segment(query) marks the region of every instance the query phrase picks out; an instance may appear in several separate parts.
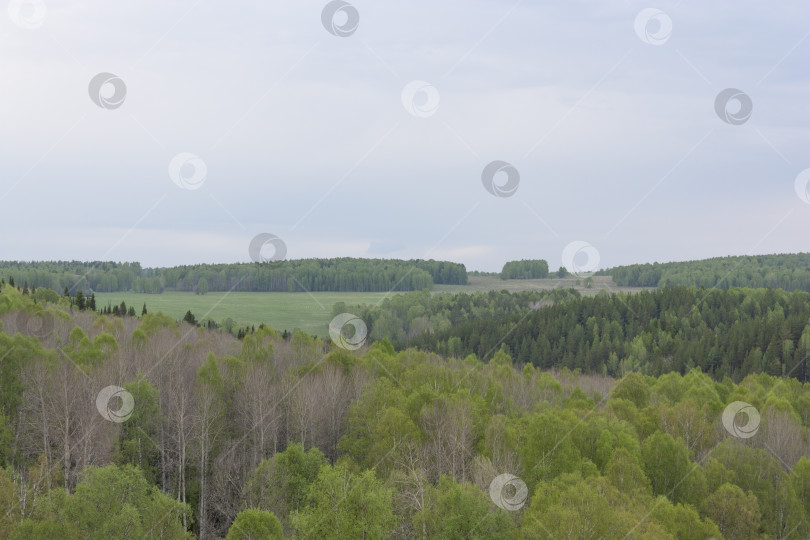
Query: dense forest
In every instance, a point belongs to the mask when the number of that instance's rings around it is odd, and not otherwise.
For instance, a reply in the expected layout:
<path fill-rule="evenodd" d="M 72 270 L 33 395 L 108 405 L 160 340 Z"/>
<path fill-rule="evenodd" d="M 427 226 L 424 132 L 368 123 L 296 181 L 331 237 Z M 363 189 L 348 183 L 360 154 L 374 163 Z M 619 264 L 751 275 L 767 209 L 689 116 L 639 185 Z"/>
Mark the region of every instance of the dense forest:
<path fill-rule="evenodd" d="M 37 262 L 0 261 L 0 277 L 7 281 L 60 291 L 67 287 L 72 293 L 81 289 L 86 296 L 93 292 L 117 292 L 160 293 L 166 290 L 194 292 L 204 294 L 210 291 L 276 292 L 319 291 L 350 291 L 359 292 L 382 291 L 407 291 L 429 289 L 435 284 L 467 284 L 467 273 L 463 264 L 431 260 L 399 260 L 337 258 L 333 259 L 303 259 L 262 263 L 236 264 L 206 264 L 165 268 L 143 268 L 137 263 L 59 261 Z"/>
<path fill-rule="evenodd" d="M 669 287 L 661 290 L 585 297 L 572 290 L 559 289 L 547 292 L 451 294 L 407 293 L 387 299 L 379 306 L 350 307 L 366 321 L 370 335 L 375 339 L 388 338 L 399 349 L 413 346 L 445 355 L 462 357 L 472 353 L 485 360 L 502 347 L 520 362 L 546 369 L 563 367 L 618 377 L 634 370 L 655 376 L 674 371 L 684 374 L 696 367 L 717 378 L 728 377 L 737 382 L 750 374 L 763 372 L 777 376 L 791 376 L 805 382 L 810 375 L 806 362 L 810 347 L 810 294 L 772 289 L 745 289 L 711 290 L 681 287 Z"/>
<path fill-rule="evenodd" d="M 773 288 L 780 288 L 791 291 L 798 290 L 810 292 L 810 253 L 720 257 L 703 260 L 682 262 L 642 264 L 616 267 L 597 273 L 601 275 L 610 275 L 617 284 L 623 286 L 663 287 L 670 286 L 690 286 L 727 289 L 732 287 Z"/>
<path fill-rule="evenodd" d="M 3 286 L 0 297 L 0 537 L 17 539 L 152 538 L 286 538 L 609 539 L 806 538 L 810 532 L 810 462 L 807 458 L 810 388 L 795 378 L 752 373 L 738 381 L 701 372 L 703 351 L 681 352 L 677 342 L 701 330 L 718 343 L 742 339 L 766 340 L 774 331 L 804 347 L 807 295 L 767 291 L 715 291 L 700 302 L 702 291 L 680 288 L 628 297 L 583 298 L 567 290 L 543 297 L 486 295 L 459 300 L 468 312 L 492 309 L 494 327 L 518 315 L 526 301 L 534 332 L 569 319 L 574 330 L 559 326 L 561 360 L 579 357 L 575 328 L 613 348 L 623 341 L 630 355 L 639 355 L 648 331 L 657 345 L 677 326 L 670 354 L 692 355 L 693 369 L 653 376 L 630 371 L 620 379 L 563 368 L 543 371 L 498 346 L 492 355 L 443 356 L 411 348 L 398 351 L 385 339 L 351 352 L 297 331 L 286 338 L 263 326 L 242 337 L 177 322 L 159 313 L 114 318 L 71 309 L 66 299 L 37 303 L 14 287 Z M 617 326 L 602 325 L 609 316 Z"/>

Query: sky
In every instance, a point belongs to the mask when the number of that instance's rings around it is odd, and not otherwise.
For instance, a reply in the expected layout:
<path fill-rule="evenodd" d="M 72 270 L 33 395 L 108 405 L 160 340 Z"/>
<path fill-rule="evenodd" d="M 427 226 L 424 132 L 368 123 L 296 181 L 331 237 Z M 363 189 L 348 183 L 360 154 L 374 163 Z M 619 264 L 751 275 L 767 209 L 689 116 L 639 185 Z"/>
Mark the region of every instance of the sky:
<path fill-rule="evenodd" d="M 434 258 L 462 262 L 471 270 L 499 271 L 506 260 L 544 258 L 553 270 L 562 265 L 586 270 L 640 262 L 687 260 L 729 255 L 810 251 L 809 169 L 810 165 L 810 31 L 806 1 L 666 1 L 410 0 L 406 2 L 305 0 L 129 2 L 11 0 L 0 21 L 0 260 L 136 260 L 147 266 L 251 261 L 250 240 L 266 232 L 283 240 L 287 258 L 332 257 Z M 276 253 L 270 244 L 261 255 L 270 259 Z"/>

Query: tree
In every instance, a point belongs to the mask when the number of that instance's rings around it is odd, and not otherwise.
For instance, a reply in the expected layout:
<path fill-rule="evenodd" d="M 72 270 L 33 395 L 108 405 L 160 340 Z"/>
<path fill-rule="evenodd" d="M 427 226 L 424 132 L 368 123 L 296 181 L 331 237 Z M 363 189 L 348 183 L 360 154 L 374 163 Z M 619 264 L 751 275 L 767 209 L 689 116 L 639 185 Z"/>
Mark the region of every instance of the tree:
<path fill-rule="evenodd" d="M 127 465 L 122 467 L 111 465 L 100 468 L 90 467 L 84 471 L 83 478 L 72 495 L 61 489 L 54 489 L 38 504 L 31 518 L 26 519 L 16 528 L 12 539 L 47 538 L 43 535 L 58 531 L 57 537 L 73 539 L 102 539 L 118 537 L 125 531 L 128 537 L 137 538 L 147 537 L 173 539 L 186 539 L 186 532 L 181 522 L 181 516 L 190 513 L 190 507 L 175 500 L 147 482 L 138 468 Z"/>
<path fill-rule="evenodd" d="M 611 500 L 615 500 L 618 496 L 608 496 L 603 490 L 602 479 L 583 480 L 579 473 L 563 474 L 552 482 L 540 482 L 522 521 L 521 532 L 524 538 L 535 538 L 547 540 L 574 539 L 623 538 L 613 530 L 617 525 L 618 517 L 611 507 Z"/>
<path fill-rule="evenodd" d="M 687 449 L 682 441 L 677 441 L 667 434 L 660 432 L 656 432 L 642 442 L 642 460 L 644 471 L 649 478 L 655 495 L 664 495 L 674 502 L 685 502 L 690 484 L 688 477 L 696 466 L 691 466 Z"/>
<path fill-rule="evenodd" d="M 642 375 L 635 372 L 629 373 L 618 382 L 611 393 L 611 398 L 623 399 L 627 399 L 632 402 L 640 409 L 647 405 L 650 395 L 650 390 L 649 386 Z"/>
<path fill-rule="evenodd" d="M 740 487 L 733 484 L 726 483 L 720 486 L 715 492 L 705 499 L 701 507 L 703 513 L 717 525 L 724 538 L 731 540 L 754 540 L 759 538 L 760 514 L 759 505 L 756 497 L 751 493 L 746 494 Z"/>
<path fill-rule="evenodd" d="M 287 449 L 263 461 L 250 475 L 244 490 L 248 504 L 252 507 L 270 511 L 284 519 L 296 512 L 303 510 L 306 498 L 322 467 L 328 463 L 325 457 L 316 447 L 305 452 L 302 445 L 292 443 Z"/>
<path fill-rule="evenodd" d="M 677 540 L 704 540 L 721 537 L 721 533 L 716 524 L 709 520 L 701 520 L 697 510 L 691 505 L 684 505 L 679 503 L 674 505 L 661 495 L 652 505 L 652 515 L 656 522 L 660 523 L 666 531 L 673 535 Z"/>
<path fill-rule="evenodd" d="M 121 426 L 121 434 L 118 440 L 118 463 L 128 463 L 138 467 L 150 483 L 155 483 L 159 480 L 160 450 L 156 443 L 160 435 L 160 430 L 163 419 L 161 414 L 157 389 L 140 374 L 134 381 L 125 385 L 125 389 L 133 396 L 134 402 L 137 406 L 133 408 L 131 415 Z"/>
<path fill-rule="evenodd" d="M 323 538 L 385 538 L 394 529 L 395 519 L 392 508 L 392 491 L 376 479 L 374 471 L 369 470 L 356 474 L 351 473 L 345 465 L 339 464 L 334 467 L 327 465 L 323 466 L 316 480 L 309 489 L 307 506 L 292 517 L 294 527 L 298 533 L 306 537 Z"/>
<path fill-rule="evenodd" d="M 605 469 L 605 475 L 613 485 L 625 494 L 632 495 L 639 491 L 644 494 L 651 494 L 651 489 L 650 482 L 636 459 L 625 448 L 616 448 Z"/>
<path fill-rule="evenodd" d="M 192 314 L 190 310 L 188 310 L 184 316 L 183 321 L 196 326 L 197 322 L 196 317 Z"/>
<path fill-rule="evenodd" d="M 414 516 L 414 529 L 422 532 L 424 537 L 457 540 L 511 539 L 515 534 L 515 526 L 507 511 L 494 507 L 486 493 L 469 483 L 457 483 L 452 477 L 442 476 L 437 486 L 429 490 L 429 505 Z"/>
<path fill-rule="evenodd" d="M 203 277 L 198 280 L 196 289 L 196 293 L 200 295 L 206 295 L 209 291 L 209 285 L 207 279 Z"/>
<path fill-rule="evenodd" d="M 258 509 L 248 509 L 240 512 L 230 527 L 225 540 L 256 540 L 260 539 L 273 540 L 281 540 L 284 538 L 282 525 L 278 518 L 271 512 Z"/>

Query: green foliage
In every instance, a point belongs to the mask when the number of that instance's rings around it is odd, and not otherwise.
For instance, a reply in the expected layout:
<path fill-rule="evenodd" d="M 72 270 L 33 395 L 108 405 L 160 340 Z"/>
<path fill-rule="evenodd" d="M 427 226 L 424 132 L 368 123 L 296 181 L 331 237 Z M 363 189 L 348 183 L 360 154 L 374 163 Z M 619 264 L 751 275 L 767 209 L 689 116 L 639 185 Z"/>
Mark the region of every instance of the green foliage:
<path fill-rule="evenodd" d="M 716 524 L 724 537 L 745 540 L 754 540 L 759 538 L 760 514 L 759 505 L 756 497 L 751 493 L 746 494 L 739 486 L 725 483 L 703 501 L 702 508 L 704 514 Z"/>
<path fill-rule="evenodd" d="M 292 515 L 293 525 L 298 534 L 305 537 L 324 538 L 360 538 L 381 539 L 386 537 L 394 528 L 396 521 L 393 511 L 392 500 L 392 490 L 384 486 L 375 476 L 374 471 L 368 470 L 358 474 L 351 473 L 344 465 L 331 466 L 327 464 L 321 468 L 317 478 L 310 488 L 307 495 L 308 505 L 302 510 Z"/>
<path fill-rule="evenodd" d="M 510 261 L 505 264 L 500 274 L 501 279 L 529 279 L 546 278 L 549 274 L 549 269 L 547 261 L 542 260 L 530 260 Z"/>
<path fill-rule="evenodd" d="M 442 476 L 435 488 L 431 487 L 428 497 L 430 504 L 414 517 L 414 530 L 429 538 L 439 538 L 451 540 L 468 540 L 512 539 L 515 534 L 515 525 L 507 511 L 494 507 L 488 495 L 469 483 L 459 483 L 452 477 Z"/>
<path fill-rule="evenodd" d="M 129 464 L 138 467 L 150 483 L 157 483 L 159 476 L 158 466 L 160 449 L 157 444 L 160 436 L 162 417 L 157 389 L 140 374 L 133 382 L 127 384 L 123 387 L 132 395 L 136 404 L 129 419 L 120 426 L 122 431 L 118 441 L 118 455 L 116 461 L 120 464 Z"/>
<path fill-rule="evenodd" d="M 484 359 L 503 344 L 508 353 L 519 362 L 529 362 L 542 369 L 563 368 L 620 377 L 634 371 L 655 377 L 672 371 L 683 373 L 696 369 L 717 379 L 727 376 L 737 383 L 750 373 L 766 372 L 778 376 L 789 373 L 803 382 L 810 379 L 810 371 L 806 367 L 810 344 L 810 293 L 741 289 L 716 290 L 670 287 L 652 292 L 605 294 L 589 297 L 561 291 L 512 294 L 507 292 L 459 296 L 446 300 L 437 295 L 421 302 L 417 295 L 402 295 L 362 313 L 376 340 L 388 336 L 397 347 L 413 347 L 461 357 L 472 353 Z M 420 304 L 424 310 L 413 320 L 409 308 Z"/>
<path fill-rule="evenodd" d="M 733 287 L 780 288 L 790 291 L 797 290 L 810 292 L 810 253 L 805 253 L 793 254 L 721 257 L 695 261 L 643 264 L 616 267 L 597 273 L 612 276 L 616 283 L 623 286 L 659 287 L 672 286 L 690 286 L 725 289 Z"/>
<path fill-rule="evenodd" d="M 204 294 L 208 291 L 345 291 L 400 291 L 429 289 L 435 284 L 467 284 L 467 273 L 464 265 L 446 261 L 424 260 L 395 260 L 336 258 L 332 259 L 299 259 L 260 264 L 211 264 L 162 268 L 142 268 L 139 263 L 57 261 L 35 262 L 0 261 L 0 273 L 14 277 L 19 282 L 26 280 L 36 288 L 63 289 L 103 292 L 128 291 L 143 293 L 161 293 L 166 289 Z"/>
<path fill-rule="evenodd" d="M 273 512 L 277 516 L 282 516 L 283 521 L 289 515 L 302 509 L 306 497 L 320 470 L 327 462 L 325 456 L 316 447 L 305 452 L 302 445 L 292 444 L 284 450 L 261 462 L 251 474 L 245 487 L 244 492 L 248 502 L 252 507 Z M 290 523 L 284 523 L 289 527 Z"/>
<path fill-rule="evenodd" d="M 462 357 L 472 352 L 467 345 L 462 346 L 463 336 L 457 339 L 458 347 L 452 346 L 452 329 L 460 325 L 467 326 L 472 320 L 476 323 L 470 332 L 485 328 L 482 342 L 476 342 L 476 354 L 482 356 L 493 353 L 509 330 L 505 326 L 507 320 L 524 318 L 528 312 L 540 306 L 556 302 L 563 303 L 570 299 L 578 297 L 579 293 L 570 289 L 515 292 L 499 291 L 468 293 L 431 293 L 424 291 L 401 294 L 389 297 L 377 305 L 350 306 L 346 309 L 360 316 L 367 324 L 370 337 L 374 340 L 389 339 L 397 348 L 419 343 L 437 352 Z M 510 348 L 510 353 L 514 358 L 521 349 Z M 447 336 L 440 342 L 434 340 L 437 335 Z M 496 331 L 502 331 L 500 335 L 494 336 Z"/>
<path fill-rule="evenodd" d="M 282 525 L 278 518 L 271 512 L 258 509 L 248 509 L 240 512 L 230 527 L 225 540 L 280 540 L 284 538 Z"/>
<path fill-rule="evenodd" d="M 133 538 L 148 537 L 183 539 L 187 536 L 182 524 L 182 514 L 190 514 L 190 509 L 185 505 L 164 494 L 157 488 L 148 483 L 138 468 L 126 465 L 122 467 L 112 466 L 86 469 L 74 492 L 69 495 L 62 489 L 52 490 L 36 507 L 32 516 L 23 521 L 15 530 L 11 538 L 53 538 L 52 531 L 59 531 L 58 537 L 73 539 L 102 539 L 120 537 L 125 534 Z"/>
<path fill-rule="evenodd" d="M 612 392 L 611 397 L 617 399 L 626 399 L 633 403 L 636 407 L 640 409 L 644 407 L 648 404 L 650 394 L 650 390 L 649 386 L 641 375 L 637 373 L 629 373 L 617 383 Z"/>
<path fill-rule="evenodd" d="M 34 314 L 33 300 L 6 286 L 0 293 L 0 321 L 15 334 L 0 333 L 0 537 L 21 538 L 149 537 L 184 538 L 195 521 L 200 537 L 221 537 L 400 538 L 591 538 L 620 539 L 806 538 L 810 513 L 810 467 L 806 444 L 810 422 L 810 386 L 795 378 L 724 370 L 748 358 L 747 344 L 759 344 L 758 369 L 808 349 L 807 294 L 772 291 L 702 291 L 705 301 L 696 308 L 685 303 L 701 291 L 675 288 L 623 298 L 636 312 L 624 311 L 617 297 L 583 299 L 569 292 L 443 296 L 420 292 L 390 299 L 384 312 L 368 308 L 369 322 L 378 323 L 384 315 L 416 323 L 464 325 L 479 320 L 479 343 L 489 353 L 464 355 L 463 333 L 456 336 L 450 358 L 413 348 L 397 351 L 392 340 L 381 340 L 360 351 L 343 351 L 302 331 L 280 335 L 265 326 L 249 331 L 241 342 L 226 333 L 199 328 L 181 340 L 176 321 L 157 312 L 135 322 L 73 311 L 76 325 L 65 315 L 41 341 L 17 321 L 17 313 Z M 125 374 L 122 384 L 137 404 L 125 423 L 106 422 L 95 416 L 93 395 Z M 758 433 L 748 440 L 737 439 L 723 429 L 722 412 L 733 400 L 749 402 L 762 414 Z M 528 497 L 521 509 L 511 512 L 494 505 L 488 490 L 493 477 L 513 473 L 527 485 Z M 607 363 L 625 374 L 619 379 L 559 365 L 576 358 L 582 342 L 584 359 L 608 350 Z M 655 377 L 653 365 L 673 366 L 682 346 L 693 367 Z M 541 370 L 535 352 L 547 348 L 561 351 L 554 370 Z M 503 348 L 488 328 L 501 325 Z M 517 349 L 509 345 L 512 335 L 530 331 L 521 338 Z M 87 464 L 117 463 L 97 470 Z"/>
<path fill-rule="evenodd" d="M 642 442 L 641 454 L 644 471 L 651 483 L 653 494 L 665 496 L 674 502 L 682 502 L 686 500 L 690 484 L 689 476 L 697 466 L 690 463 L 688 451 L 683 442 L 677 441 L 666 433 L 656 432 Z"/>

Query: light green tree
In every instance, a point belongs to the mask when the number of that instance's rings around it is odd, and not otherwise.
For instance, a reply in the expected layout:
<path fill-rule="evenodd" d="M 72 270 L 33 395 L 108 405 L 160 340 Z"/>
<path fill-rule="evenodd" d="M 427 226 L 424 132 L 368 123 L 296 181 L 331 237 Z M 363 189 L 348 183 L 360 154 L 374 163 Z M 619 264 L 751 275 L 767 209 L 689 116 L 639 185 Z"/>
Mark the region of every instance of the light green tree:
<path fill-rule="evenodd" d="M 442 475 L 436 488 L 431 488 L 428 497 L 430 501 L 429 506 L 414 516 L 414 529 L 422 532 L 429 538 L 439 538 L 451 540 L 472 540 L 507 539 L 514 538 L 515 526 L 508 511 L 495 507 L 486 493 L 469 483 L 457 483 L 454 478 Z"/>
<path fill-rule="evenodd" d="M 292 516 L 293 525 L 298 534 L 307 538 L 352 538 L 379 539 L 386 538 L 394 527 L 396 522 L 392 507 L 392 490 L 386 487 L 376 478 L 373 469 L 354 475 L 345 465 L 339 464 L 333 467 L 329 464 L 322 468 L 316 480 L 309 489 L 308 498 L 308 506 Z"/>
<path fill-rule="evenodd" d="M 225 540 L 280 540 L 284 538 L 282 525 L 278 518 L 271 512 L 258 509 L 246 509 L 239 513 L 230 527 Z"/>
<path fill-rule="evenodd" d="M 111 465 L 100 468 L 90 467 L 83 472 L 83 477 L 72 494 L 68 494 L 63 488 L 54 489 L 38 503 L 32 516 L 21 522 L 12 535 L 13 539 L 29 539 L 50 538 L 99 540 L 119 537 L 140 538 L 186 539 L 187 533 L 182 526 L 182 515 L 191 513 L 189 506 L 177 501 L 149 483 L 138 468 L 128 465 L 122 467 Z"/>
<path fill-rule="evenodd" d="M 727 483 L 720 486 L 715 492 L 705 499 L 702 505 L 702 512 L 718 526 L 725 540 L 754 540 L 760 538 L 759 530 L 761 517 L 757 498 L 751 493 L 746 494 L 739 486 Z"/>

